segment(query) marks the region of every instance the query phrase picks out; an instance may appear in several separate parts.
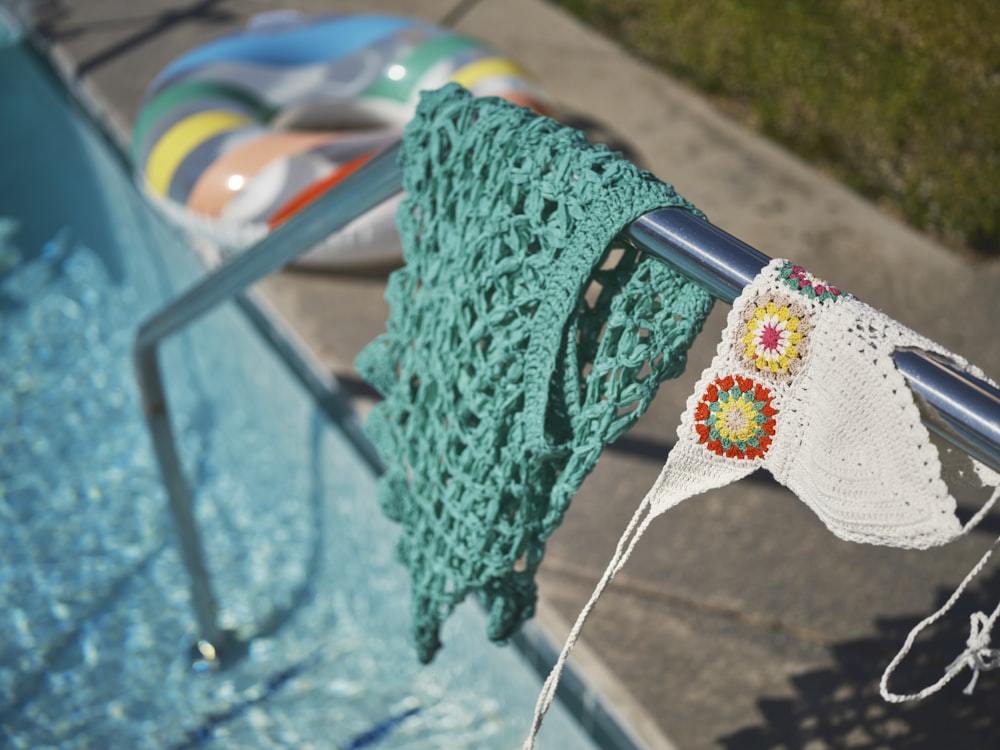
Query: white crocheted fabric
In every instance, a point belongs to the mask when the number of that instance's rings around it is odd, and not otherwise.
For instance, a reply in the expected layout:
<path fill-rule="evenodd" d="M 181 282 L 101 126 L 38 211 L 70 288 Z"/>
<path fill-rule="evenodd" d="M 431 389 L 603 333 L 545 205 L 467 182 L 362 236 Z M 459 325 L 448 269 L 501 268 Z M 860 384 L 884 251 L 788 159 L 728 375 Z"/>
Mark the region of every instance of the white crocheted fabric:
<path fill-rule="evenodd" d="M 940 460 L 910 392 L 891 355 L 898 349 L 911 347 L 942 354 L 966 369 L 971 365 L 937 345 L 788 261 L 773 260 L 735 301 L 715 357 L 689 398 L 678 432 L 679 439 L 650 495 L 652 517 L 692 495 L 736 481 L 762 466 L 804 501 L 835 535 L 846 540 L 898 547 L 924 548 L 953 540 L 963 529 L 955 514 L 956 504 L 942 477 Z"/>
<path fill-rule="evenodd" d="M 892 357 L 897 350 L 911 348 L 938 354 L 982 380 L 986 377 L 969 363 L 789 261 L 772 260 L 735 301 L 714 360 L 703 373 L 682 415 L 677 444 L 672 448 L 662 472 L 636 512 L 594 594 L 579 617 L 538 701 L 528 748 L 553 697 L 562 667 L 585 619 L 606 586 L 625 563 L 652 519 L 689 497 L 738 481 L 762 466 L 804 501 L 836 536 L 849 541 L 918 549 L 944 544 L 967 532 L 990 510 L 1000 490 L 963 526 L 956 514 L 957 505 L 942 475 L 942 463 L 913 397 Z M 989 648 L 989 632 L 1000 615 L 1000 605 L 990 616 L 975 614 L 967 648 L 936 683 L 915 694 L 895 695 L 887 689 L 887 680 L 921 630 L 945 614 L 999 544 L 988 551 L 944 607 L 916 627 L 882 678 L 881 691 L 887 701 L 918 699 L 940 688 L 966 666 L 973 670 L 973 685 L 980 669 L 1000 668 L 1000 650 Z M 997 485 L 998 476 L 977 463 L 963 477 L 966 481 Z"/>

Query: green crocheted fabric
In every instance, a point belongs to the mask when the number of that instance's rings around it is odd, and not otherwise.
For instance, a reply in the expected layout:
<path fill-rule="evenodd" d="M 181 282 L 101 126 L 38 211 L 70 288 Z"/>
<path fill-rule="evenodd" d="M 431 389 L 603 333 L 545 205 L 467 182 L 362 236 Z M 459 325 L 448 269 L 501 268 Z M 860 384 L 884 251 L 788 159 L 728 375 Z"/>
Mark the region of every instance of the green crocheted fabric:
<path fill-rule="evenodd" d="M 547 540 L 605 445 L 626 431 L 646 409 L 662 380 L 682 373 L 688 349 L 712 306 L 709 294 L 653 259 L 640 259 L 634 250 L 608 250 L 617 233 L 637 216 L 658 207 L 689 206 L 672 188 L 603 147 L 589 145 L 581 133 L 499 99 L 474 98 L 455 84 L 423 95 L 416 115 L 405 131 L 401 158 L 406 196 L 398 214 L 406 265 L 391 275 L 386 295 L 391 309 L 386 331 L 359 355 L 358 370 L 383 396 L 365 426 L 387 466 L 377 493 L 384 514 L 403 525 L 397 553 L 411 575 L 413 627 L 419 658 L 427 663 L 440 646 L 439 627 L 471 590 L 480 593 L 489 613 L 488 637 L 503 642 L 535 611 L 535 575 Z"/>

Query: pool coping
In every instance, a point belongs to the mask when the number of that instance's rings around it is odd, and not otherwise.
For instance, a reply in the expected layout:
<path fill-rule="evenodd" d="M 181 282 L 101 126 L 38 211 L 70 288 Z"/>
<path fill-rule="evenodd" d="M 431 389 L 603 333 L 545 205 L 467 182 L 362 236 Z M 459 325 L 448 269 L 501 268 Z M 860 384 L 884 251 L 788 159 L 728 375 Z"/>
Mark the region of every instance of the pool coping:
<path fill-rule="evenodd" d="M 599 747 L 611 750 L 677 750 L 678 746 L 664 733 L 655 720 L 584 641 L 574 646 L 573 661 L 565 666 L 557 697 L 584 731 Z M 305 338 L 278 308 L 265 289 L 251 289 L 236 298 L 236 303 L 277 355 L 281 357 L 323 410 L 344 432 L 359 454 L 374 470 L 378 471 L 378 456 L 362 430 L 363 417 L 371 405 L 363 398 L 352 397 L 323 363 Z M 114 107 L 94 83 L 77 75 L 71 54 L 57 42 L 53 42 L 29 25 L 24 30 L 25 38 L 106 140 L 115 155 L 128 164 L 128 129 Z M 544 681 L 570 629 L 554 607 L 539 599 L 535 616 L 510 641 Z M 192 253 L 211 271 L 204 255 L 191 246 Z M 529 725 L 530 717 L 525 717 L 525 727 Z"/>

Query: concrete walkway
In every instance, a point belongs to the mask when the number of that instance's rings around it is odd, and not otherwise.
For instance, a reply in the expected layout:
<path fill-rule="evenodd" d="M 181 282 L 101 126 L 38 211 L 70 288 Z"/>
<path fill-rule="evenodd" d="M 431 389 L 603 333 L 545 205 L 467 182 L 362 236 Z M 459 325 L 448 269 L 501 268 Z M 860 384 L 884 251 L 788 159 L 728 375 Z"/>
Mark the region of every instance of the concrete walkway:
<path fill-rule="evenodd" d="M 972 698 L 951 687 L 938 699 L 903 709 L 885 706 L 876 692 L 879 675 L 913 623 L 941 602 L 999 531 L 995 513 L 980 532 L 945 548 L 919 554 L 841 543 L 790 493 L 761 476 L 684 504 L 656 522 L 583 631 L 585 644 L 602 664 L 592 671 L 653 746 L 691 748 L 1000 747 L 996 675 L 985 675 Z M 542 0 L 298 1 L 300 11 L 387 11 L 452 22 L 459 31 L 488 41 L 532 70 L 565 110 L 603 123 L 632 147 L 642 163 L 703 209 L 716 224 L 773 257 L 791 258 L 1000 377 L 1000 340 L 990 302 L 1000 294 L 1000 263 L 974 263 L 958 257 L 888 217 L 823 174 L 722 116 L 697 94 L 649 68 Z M 127 133 L 145 86 L 175 56 L 276 6 L 265 0 L 93 1 L 41 4 L 40 27 L 122 130 Z M 572 622 L 611 556 L 620 532 L 662 464 L 684 401 L 714 350 L 726 311 L 720 305 L 695 349 L 686 376 L 668 385 L 641 424 L 604 456 L 550 543 L 541 579 L 544 620 Z M 353 357 L 385 324 L 384 277 L 284 272 L 262 284 L 264 295 L 331 370 L 351 385 Z M 956 617 L 956 626 L 915 658 L 914 687 L 932 682 L 965 641 L 965 625 Z M 992 566 L 977 589 L 983 607 L 1000 588 L 1000 572 Z"/>

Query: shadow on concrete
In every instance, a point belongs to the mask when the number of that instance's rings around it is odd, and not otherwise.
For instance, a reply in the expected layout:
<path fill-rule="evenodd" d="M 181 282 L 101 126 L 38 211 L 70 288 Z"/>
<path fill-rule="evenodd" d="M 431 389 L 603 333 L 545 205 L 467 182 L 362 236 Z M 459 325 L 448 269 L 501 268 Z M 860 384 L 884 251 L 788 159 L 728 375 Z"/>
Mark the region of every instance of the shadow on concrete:
<path fill-rule="evenodd" d="M 641 168 L 646 168 L 636 147 L 606 124 L 592 117 L 580 113 L 566 112 L 561 112 L 557 118 L 561 123 L 582 131 L 586 136 L 588 141 L 593 144 L 601 144 L 616 152 L 620 152 L 625 159 Z"/>
<path fill-rule="evenodd" d="M 194 21 L 205 22 L 221 26 L 231 25 L 239 16 L 234 12 L 216 7 L 228 0 L 200 0 L 185 7 L 176 9 L 166 9 L 159 13 L 126 18 L 112 18 L 73 25 L 69 4 L 61 0 L 50 0 L 40 3 L 36 11 L 38 21 L 37 28 L 43 36 L 55 42 L 64 42 L 96 30 L 111 28 L 127 28 L 131 26 L 140 26 L 131 35 L 80 61 L 75 69 L 78 76 L 82 77 L 111 62 L 121 55 L 154 39 L 177 25 Z"/>
<path fill-rule="evenodd" d="M 894 656 L 912 627 L 928 613 L 916 617 L 891 619 L 877 622 L 877 636 L 835 645 L 831 650 L 837 666 L 802 674 L 791 681 L 798 695 L 794 700 L 762 698 L 757 704 L 765 722 L 718 739 L 718 745 L 731 750 L 808 748 L 815 750 L 834 748 L 891 748 L 895 750 L 926 750 L 932 748 L 960 748 L 972 750 L 1000 747 L 999 672 L 982 672 L 972 695 L 962 694 L 972 675 L 966 668 L 936 695 L 921 701 L 898 705 L 884 703 L 877 689 L 884 668 Z M 890 689 L 897 693 L 912 693 L 934 682 L 965 647 L 971 612 L 990 612 L 996 605 L 996 593 L 1000 587 L 999 569 L 966 594 L 940 627 L 923 635 L 891 680 Z M 937 607 L 943 604 L 952 591 L 941 591 Z"/>

